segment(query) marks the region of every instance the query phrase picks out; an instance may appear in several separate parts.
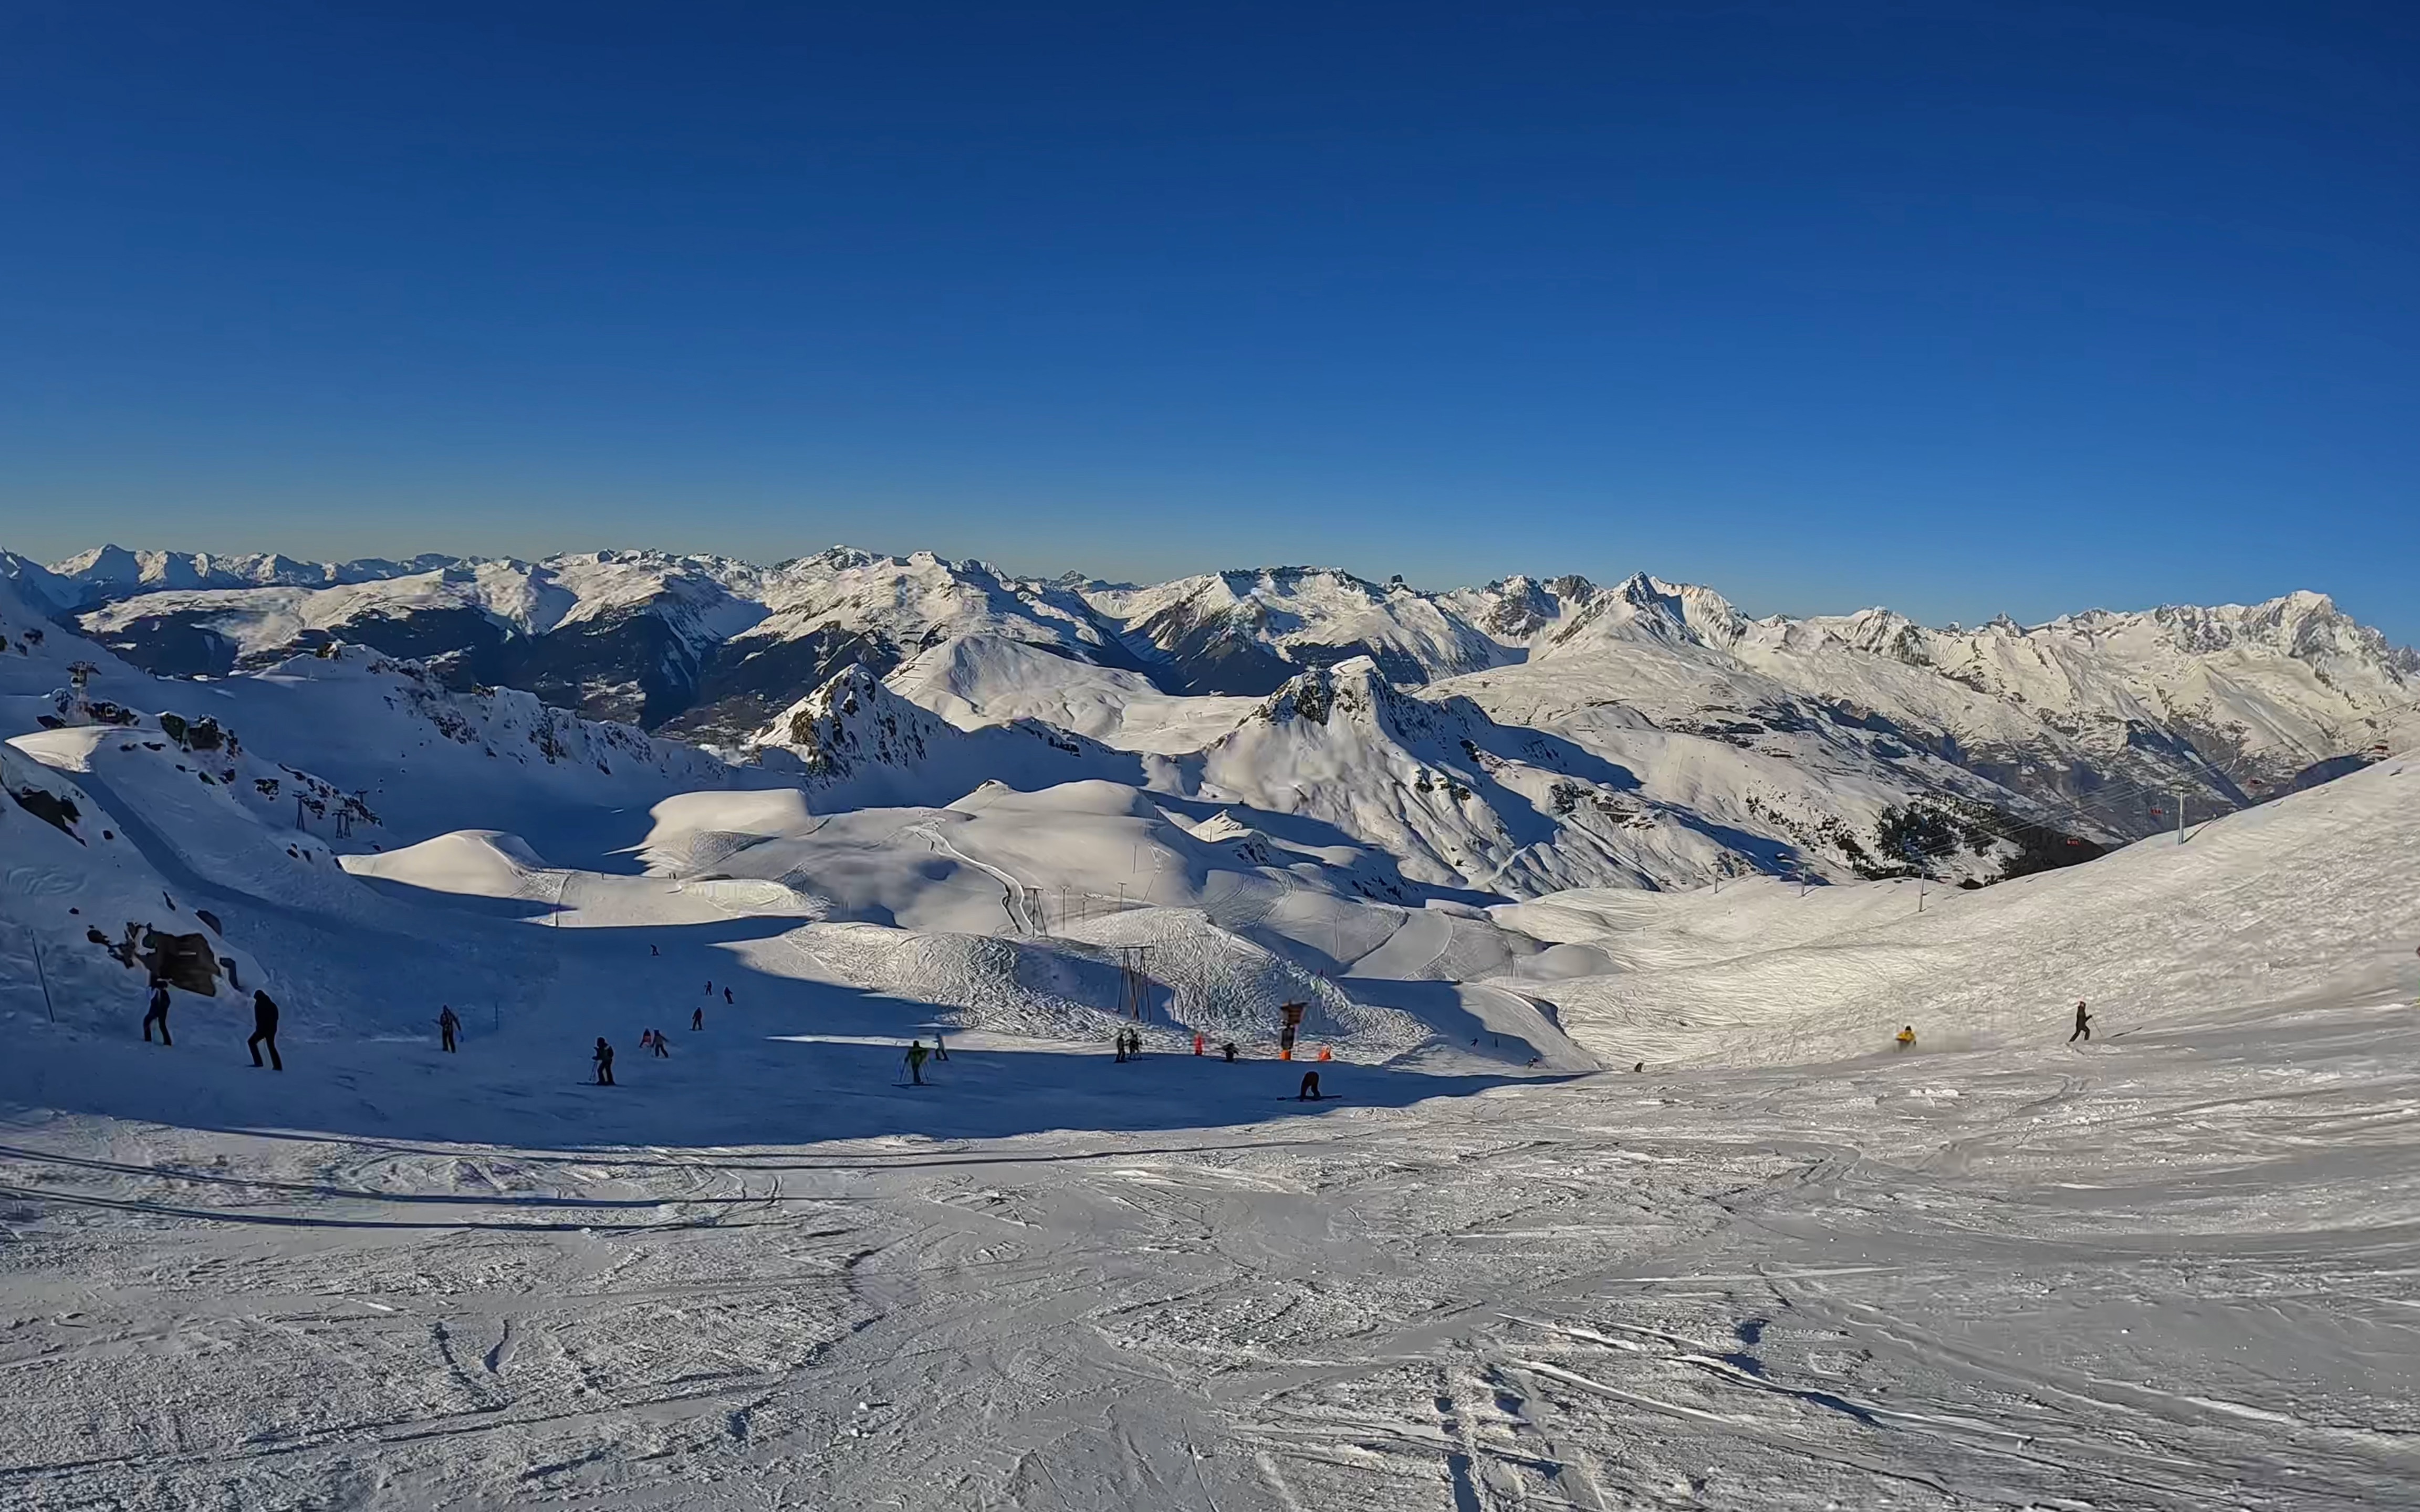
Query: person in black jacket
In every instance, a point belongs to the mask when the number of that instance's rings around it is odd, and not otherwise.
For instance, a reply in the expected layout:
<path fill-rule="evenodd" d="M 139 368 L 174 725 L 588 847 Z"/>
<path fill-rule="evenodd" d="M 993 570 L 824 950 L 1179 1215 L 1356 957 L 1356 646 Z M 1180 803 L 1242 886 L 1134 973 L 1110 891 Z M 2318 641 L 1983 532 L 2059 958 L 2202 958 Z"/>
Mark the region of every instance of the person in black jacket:
<path fill-rule="evenodd" d="M 2074 1026 L 2068 1042 L 2071 1044 L 2080 1039 L 2087 1042 L 2091 1041 L 2090 1017 L 2085 1001 L 2079 1001 L 2075 1008 Z"/>
<path fill-rule="evenodd" d="M 255 1028 L 247 1042 L 256 1067 L 262 1066 L 261 1048 L 265 1041 L 269 1052 L 269 1065 L 282 1072 L 282 1061 L 276 1042 L 279 1015 L 279 1006 L 262 991 L 256 990 L 254 996 Z"/>
<path fill-rule="evenodd" d="M 457 1051 L 457 1037 L 460 1021 L 449 1005 L 442 1005 L 441 1014 L 437 1022 L 441 1031 L 441 1047 L 443 1052 L 451 1053 Z"/>
<path fill-rule="evenodd" d="M 151 1041 L 151 1026 L 156 1021 L 160 1029 L 160 1042 L 164 1046 L 172 1045 L 168 1028 L 167 1015 L 170 1003 L 169 988 L 163 980 L 153 979 L 147 1013 L 143 1021 L 143 1035 L 146 1042 Z"/>
<path fill-rule="evenodd" d="M 615 1086 L 613 1072 L 613 1050 L 610 1043 L 601 1036 L 597 1039 L 594 1055 L 597 1086 Z"/>

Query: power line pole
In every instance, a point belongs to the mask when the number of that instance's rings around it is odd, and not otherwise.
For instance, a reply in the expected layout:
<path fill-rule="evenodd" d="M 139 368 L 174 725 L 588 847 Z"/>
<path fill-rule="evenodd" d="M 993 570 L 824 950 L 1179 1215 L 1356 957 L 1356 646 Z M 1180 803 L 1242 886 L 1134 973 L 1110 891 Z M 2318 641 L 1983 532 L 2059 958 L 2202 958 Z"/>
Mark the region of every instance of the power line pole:
<path fill-rule="evenodd" d="M 2176 793 L 2178 818 L 2178 842 L 2180 846 L 2185 841 L 2185 790 L 2179 788 Z"/>

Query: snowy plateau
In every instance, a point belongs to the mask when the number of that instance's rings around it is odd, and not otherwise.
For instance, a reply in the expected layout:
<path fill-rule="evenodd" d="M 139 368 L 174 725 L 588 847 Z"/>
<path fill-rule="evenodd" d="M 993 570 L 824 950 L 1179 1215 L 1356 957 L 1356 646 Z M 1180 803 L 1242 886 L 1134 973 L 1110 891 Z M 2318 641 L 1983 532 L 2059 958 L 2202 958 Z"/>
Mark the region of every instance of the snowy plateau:
<path fill-rule="evenodd" d="M 1753 619 L 1705 587 L 1556 577 L 1435 593 L 1297 566 L 1128 585 L 839 548 L 775 565 L 641 551 L 334 563 L 101 548 L 47 564 L 0 551 L 0 1505 L 35 1507 L 1174 1508 L 2283 1509 L 2420 1505 L 2420 660 L 2319 596 L 1931 628 L 1891 612 Z M 163 1041 L 144 1019 L 153 976 L 170 981 Z"/>

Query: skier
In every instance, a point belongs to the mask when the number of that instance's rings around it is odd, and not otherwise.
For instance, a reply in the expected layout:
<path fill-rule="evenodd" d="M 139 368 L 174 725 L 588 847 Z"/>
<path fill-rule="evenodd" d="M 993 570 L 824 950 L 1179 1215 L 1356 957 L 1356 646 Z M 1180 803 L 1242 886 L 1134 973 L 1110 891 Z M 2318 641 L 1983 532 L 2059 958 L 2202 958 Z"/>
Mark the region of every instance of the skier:
<path fill-rule="evenodd" d="M 170 995 L 167 983 L 156 978 L 152 981 L 147 1011 L 143 1021 L 143 1036 L 147 1043 L 151 1041 L 151 1026 L 156 1022 L 160 1028 L 160 1042 L 164 1046 L 173 1045 L 169 1034 L 167 1017 L 170 1002 Z"/>
<path fill-rule="evenodd" d="M 712 995 L 714 989 L 709 979 L 705 984 L 704 992 L 706 995 Z"/>
<path fill-rule="evenodd" d="M 933 1058 L 937 1061 L 947 1061 L 948 1056 L 943 1033 L 937 1026 L 936 1033 L 936 1041 L 933 1050 Z"/>
<path fill-rule="evenodd" d="M 594 1056 L 596 1070 L 596 1085 L 615 1086 L 613 1072 L 613 1049 L 601 1035 L 596 1041 Z"/>
<path fill-rule="evenodd" d="M 1127 1031 L 1128 1056 L 1130 1059 L 1140 1059 L 1142 1048 L 1142 1041 L 1139 1029 Z"/>
<path fill-rule="evenodd" d="M 1317 1061 L 1326 1062 L 1333 1060 L 1331 1048 L 1323 1044 L 1316 1057 Z"/>
<path fill-rule="evenodd" d="M 279 1015 L 279 1006 L 264 992 L 256 990 L 254 995 L 255 1029 L 247 1042 L 256 1067 L 262 1066 L 261 1046 L 265 1041 L 269 1053 L 269 1065 L 282 1072 L 282 1061 L 276 1042 Z"/>
<path fill-rule="evenodd" d="M 701 1031 L 703 1027 L 703 1008 L 693 1009 L 691 1027 L 691 1031 Z"/>
<path fill-rule="evenodd" d="M 652 943 L 650 946 L 650 952 L 651 956 L 659 956 L 659 948 Z"/>
<path fill-rule="evenodd" d="M 1231 1041 L 1227 1041 L 1221 1047 L 1222 1055 L 1225 1061 L 1232 1063 L 1237 1059 L 1237 1047 Z"/>
<path fill-rule="evenodd" d="M 1126 1061 L 1126 1039 L 1125 1030 L 1122 1028 L 1115 1033 L 1113 1042 L 1115 1062 L 1122 1064 Z"/>
<path fill-rule="evenodd" d="M 443 1052 L 455 1052 L 457 1048 L 457 1037 L 460 1022 L 449 1005 L 442 1005 L 441 1014 L 437 1022 L 441 1031 L 441 1047 Z"/>
<path fill-rule="evenodd" d="M 2086 1002 L 2080 1000 L 2076 1005 L 2074 1026 L 2069 1041 L 2071 1045 L 2079 1038 L 2089 1043 L 2091 1038 L 2090 1020 Z"/>
<path fill-rule="evenodd" d="M 1322 1100 L 1318 1072 L 1312 1071 L 1305 1073 L 1301 1082 L 1297 1101 L 1313 1101 Z"/>
<path fill-rule="evenodd" d="M 910 1072 L 912 1085 L 923 1086 L 921 1073 L 922 1067 L 930 1053 L 919 1039 L 912 1041 L 905 1057 L 906 1063 Z"/>
<path fill-rule="evenodd" d="M 652 1046 L 654 1054 L 657 1057 L 669 1058 L 668 1043 L 661 1032 L 650 1029 L 649 1032 L 652 1037 Z"/>
<path fill-rule="evenodd" d="M 1905 1050 L 1912 1047 L 1916 1042 L 1916 1038 L 1912 1025 L 1904 1026 L 1894 1039 L 1899 1049 Z"/>
<path fill-rule="evenodd" d="M 727 1005 L 731 1005 L 734 1001 L 732 989 L 726 986 L 722 991 L 722 995 L 724 997 Z"/>
<path fill-rule="evenodd" d="M 1193 1053 L 1197 1057 L 1204 1054 L 1206 1042 L 1206 1035 L 1197 1031 L 1192 1041 Z"/>

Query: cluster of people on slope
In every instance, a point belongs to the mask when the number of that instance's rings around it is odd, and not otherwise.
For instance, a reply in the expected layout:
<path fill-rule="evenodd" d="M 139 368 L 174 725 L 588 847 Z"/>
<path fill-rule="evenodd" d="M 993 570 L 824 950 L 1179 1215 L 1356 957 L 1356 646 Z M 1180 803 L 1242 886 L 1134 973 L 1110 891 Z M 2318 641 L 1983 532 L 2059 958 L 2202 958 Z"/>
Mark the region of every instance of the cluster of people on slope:
<path fill-rule="evenodd" d="M 2074 1009 L 2073 1027 L 2067 1042 L 2071 1045 L 2080 1040 L 2088 1043 L 2092 1040 L 2091 1026 L 2094 1017 L 2089 1013 L 2086 1001 L 2079 1000 Z M 1898 1050 L 1911 1049 L 1916 1042 L 1917 1037 L 1912 1025 L 1907 1025 L 1893 1038 Z"/>
<path fill-rule="evenodd" d="M 254 991 L 254 1031 L 246 1041 L 255 1067 L 267 1066 L 282 1072 L 283 1064 L 276 1040 L 280 1014 L 279 1005 L 263 991 Z M 146 1012 L 141 1026 L 145 1042 L 151 1042 L 154 1025 L 158 1026 L 160 1045 L 173 1047 L 168 1017 L 172 1003 L 171 989 L 166 981 L 154 978 L 150 984 Z M 266 1063 L 261 1056 L 264 1047 L 269 1054 Z"/>
<path fill-rule="evenodd" d="M 265 991 L 254 991 L 255 1030 L 245 1042 L 256 1068 L 265 1065 L 282 1072 L 283 1063 L 276 1039 L 281 1010 Z M 151 1042 L 155 1025 L 163 1047 L 173 1046 L 168 1021 L 172 998 L 167 982 L 153 979 L 141 1027 L 145 1042 Z M 923 1086 L 923 1069 L 928 1059 L 948 1060 L 943 1035 L 937 1028 L 929 1050 L 919 1038 L 911 1042 L 904 1058 L 913 1086 Z M 596 1040 L 593 1057 L 597 1086 L 613 1086 L 613 1046 L 601 1035 Z M 462 1022 L 449 1005 L 442 1005 L 437 1021 L 442 1052 L 455 1053 Z M 1139 1029 L 1120 1028 L 1114 1039 L 1115 1060 L 1120 1063 L 1141 1057 L 1142 1039 Z M 2090 1042 L 2093 1018 L 2085 1000 L 2077 1001 L 2069 1043 Z M 643 1029 L 639 1044 L 658 1057 L 669 1058 L 668 1043 L 660 1030 L 650 1027 Z M 1305 1072 L 1296 1100 L 1322 1100 L 1317 1071 Z M 1913 1025 L 1906 1025 L 1893 1038 L 1898 1050 L 1908 1050 L 1918 1042 Z M 1223 1060 L 1232 1063 L 1237 1059 L 1237 1046 L 1230 1040 L 1219 1046 Z M 1205 1055 L 1207 1036 L 1198 1031 L 1193 1038 L 1194 1056 Z M 704 1029 L 704 1009 L 692 1010 L 691 1031 Z M 726 1005 L 735 1000 L 727 985 L 722 991 Z M 1318 1057 L 1324 1062 L 1333 1057 L 1324 1046 Z M 709 979 L 705 989 L 709 996 L 715 991 Z M 1644 1072 L 1643 1060 L 1633 1067 L 1635 1072 Z"/>

